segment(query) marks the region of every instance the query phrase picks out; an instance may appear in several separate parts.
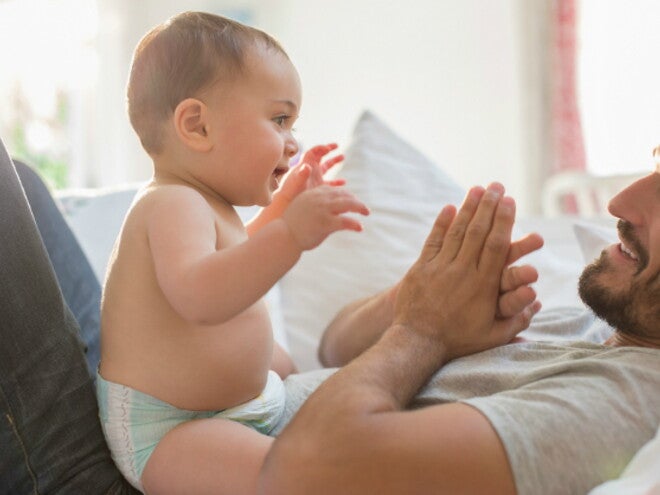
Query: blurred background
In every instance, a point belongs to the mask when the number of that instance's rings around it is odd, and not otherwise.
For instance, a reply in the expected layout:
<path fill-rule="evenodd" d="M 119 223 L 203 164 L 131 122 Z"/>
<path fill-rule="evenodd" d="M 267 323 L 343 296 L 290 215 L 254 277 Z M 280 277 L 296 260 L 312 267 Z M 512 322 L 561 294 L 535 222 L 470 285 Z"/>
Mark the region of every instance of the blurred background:
<path fill-rule="evenodd" d="M 303 109 L 297 128 L 302 146 L 334 141 L 347 146 L 353 124 L 363 109 L 370 109 L 464 186 L 496 180 L 504 182 L 524 213 L 540 212 L 539 193 L 546 178 L 559 171 L 574 169 L 601 175 L 647 171 L 651 164 L 651 149 L 660 143 L 660 3 L 656 0 L 413 0 L 406 2 L 381 0 L 0 0 L 0 134 L 13 155 L 38 166 L 54 188 L 99 187 L 144 180 L 150 176 L 150 161 L 139 145 L 126 116 L 124 91 L 133 48 L 146 30 L 183 10 L 203 10 L 228 16 L 269 32 L 283 44 L 298 69 L 303 83 Z"/>

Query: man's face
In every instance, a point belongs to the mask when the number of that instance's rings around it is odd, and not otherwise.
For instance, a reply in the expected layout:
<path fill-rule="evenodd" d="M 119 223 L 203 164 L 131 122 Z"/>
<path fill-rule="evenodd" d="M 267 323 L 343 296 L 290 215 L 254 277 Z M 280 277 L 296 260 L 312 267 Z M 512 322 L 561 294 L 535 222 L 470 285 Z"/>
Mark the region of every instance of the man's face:
<path fill-rule="evenodd" d="M 641 338 L 656 340 L 660 339 L 660 244 L 660 164 L 655 172 L 637 181 L 614 197 L 609 204 L 610 213 L 620 218 L 617 226 L 621 243 L 611 246 L 603 251 L 600 258 L 586 268 L 580 278 L 579 291 L 581 298 L 596 314 L 622 333 Z"/>

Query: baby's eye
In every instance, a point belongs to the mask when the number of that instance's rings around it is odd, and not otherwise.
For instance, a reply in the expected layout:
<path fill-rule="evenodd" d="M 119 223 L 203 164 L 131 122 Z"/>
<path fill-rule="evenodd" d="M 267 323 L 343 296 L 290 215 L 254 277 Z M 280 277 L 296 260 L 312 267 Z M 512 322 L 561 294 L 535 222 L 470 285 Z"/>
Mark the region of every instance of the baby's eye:
<path fill-rule="evenodd" d="M 282 116 L 275 117 L 273 120 L 276 124 L 282 127 L 288 121 L 290 117 L 286 115 L 280 115 Z"/>

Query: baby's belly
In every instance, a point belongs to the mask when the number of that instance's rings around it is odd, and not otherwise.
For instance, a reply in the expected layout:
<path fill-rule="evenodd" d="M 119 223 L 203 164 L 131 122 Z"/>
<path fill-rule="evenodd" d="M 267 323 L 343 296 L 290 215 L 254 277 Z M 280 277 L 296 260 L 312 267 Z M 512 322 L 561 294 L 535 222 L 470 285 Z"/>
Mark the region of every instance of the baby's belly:
<path fill-rule="evenodd" d="M 197 410 L 221 410 L 241 404 L 257 396 L 265 385 L 271 362 L 273 341 L 270 323 L 266 309 L 256 306 L 223 325 L 197 327 L 188 325 L 166 326 L 162 324 L 133 329 L 133 338 L 127 339 L 129 346 L 121 345 L 123 351 L 117 349 L 110 356 L 102 358 L 102 375 L 106 380 L 115 381 L 151 395 L 182 409 Z"/>

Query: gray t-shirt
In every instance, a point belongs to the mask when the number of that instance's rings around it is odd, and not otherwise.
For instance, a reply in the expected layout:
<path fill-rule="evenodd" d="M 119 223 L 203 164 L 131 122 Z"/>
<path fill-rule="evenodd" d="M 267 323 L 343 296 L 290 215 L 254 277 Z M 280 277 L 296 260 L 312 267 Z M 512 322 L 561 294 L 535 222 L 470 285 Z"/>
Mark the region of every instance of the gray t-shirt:
<path fill-rule="evenodd" d="M 580 312 L 569 317 L 564 313 L 554 315 L 563 325 L 558 330 L 558 342 L 526 342 L 508 345 L 452 361 L 436 373 L 411 404 L 413 408 L 460 401 L 477 408 L 488 418 L 502 440 L 512 467 L 518 494 L 586 494 L 592 487 L 618 476 L 636 452 L 653 437 L 660 423 L 660 350 L 634 347 L 615 348 L 592 342 L 567 341 L 566 325 L 584 337 L 597 339 L 609 330 L 595 323 L 588 313 Z M 319 370 L 289 377 L 285 382 L 287 389 L 287 418 L 278 430 L 284 426 L 304 401 L 333 370 Z M 552 315 L 539 319 L 539 325 L 549 325 Z"/>

